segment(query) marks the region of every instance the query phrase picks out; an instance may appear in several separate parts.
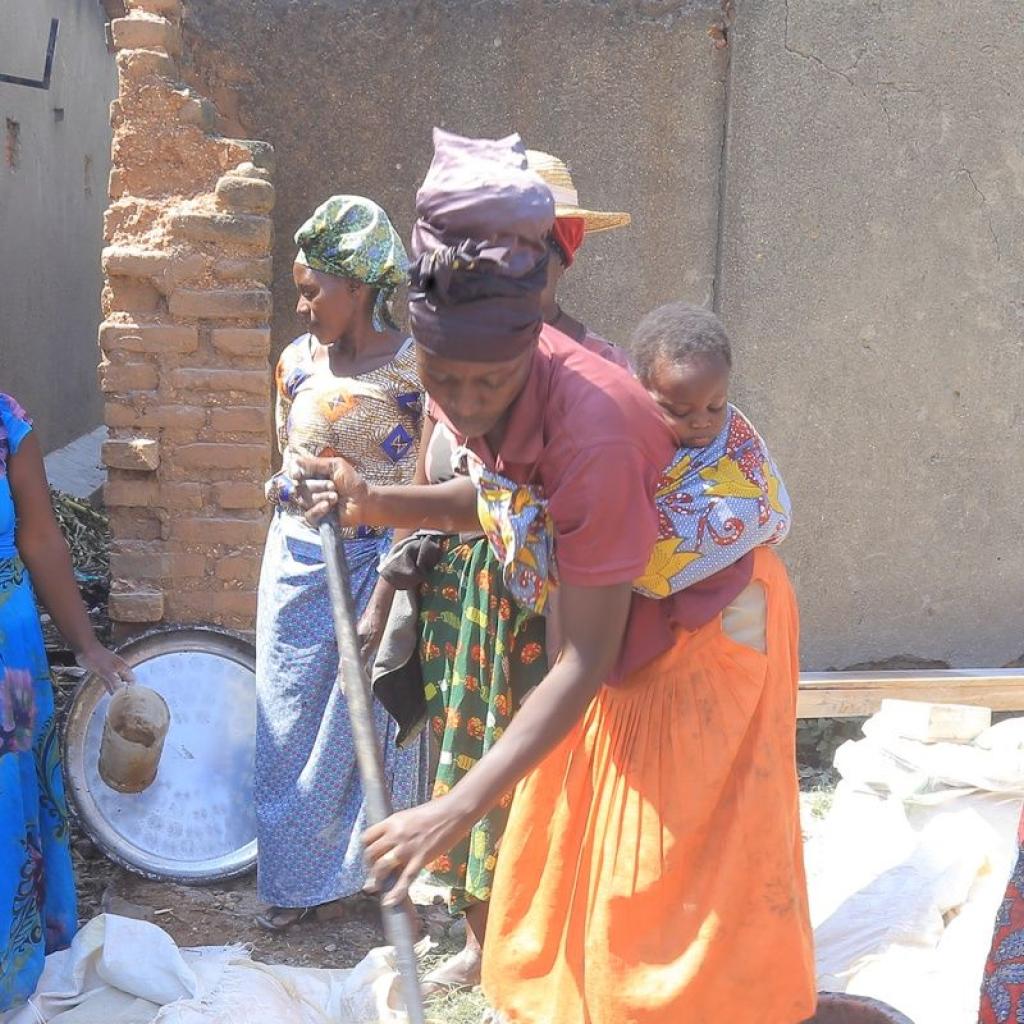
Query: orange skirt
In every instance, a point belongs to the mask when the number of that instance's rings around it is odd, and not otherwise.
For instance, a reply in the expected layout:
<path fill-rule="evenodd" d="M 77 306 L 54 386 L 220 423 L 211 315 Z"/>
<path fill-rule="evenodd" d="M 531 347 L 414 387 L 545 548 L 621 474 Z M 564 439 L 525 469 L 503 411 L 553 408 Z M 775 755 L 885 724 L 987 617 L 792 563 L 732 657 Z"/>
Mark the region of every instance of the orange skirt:
<path fill-rule="evenodd" d="M 720 617 L 698 630 L 680 635 L 675 647 L 616 687 L 602 689 L 573 733 L 519 786 L 503 839 L 491 904 L 483 968 L 484 991 L 492 1007 L 512 1024 L 796 1024 L 814 1015 L 814 963 L 804 875 L 795 760 L 798 612 L 785 568 L 773 552 L 759 549 L 752 578 L 766 589 L 766 654 L 739 644 L 723 632 Z"/>

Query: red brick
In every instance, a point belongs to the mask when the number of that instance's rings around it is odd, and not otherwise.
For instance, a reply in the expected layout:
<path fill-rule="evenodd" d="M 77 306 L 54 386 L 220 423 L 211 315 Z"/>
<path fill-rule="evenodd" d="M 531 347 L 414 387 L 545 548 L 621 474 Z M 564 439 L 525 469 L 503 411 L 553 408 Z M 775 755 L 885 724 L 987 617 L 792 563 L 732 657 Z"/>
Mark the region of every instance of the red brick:
<path fill-rule="evenodd" d="M 120 480 L 110 480 L 105 484 L 103 493 L 104 503 L 107 507 L 147 507 L 159 504 L 158 497 L 159 490 L 157 481 L 150 479 L 136 481 Z"/>
<path fill-rule="evenodd" d="M 260 555 L 257 551 L 249 554 L 236 554 L 223 557 L 217 560 L 215 566 L 215 575 L 221 580 L 252 585 L 258 581 L 260 570 Z"/>
<path fill-rule="evenodd" d="M 110 556 L 110 571 L 114 580 L 162 579 L 170 574 L 170 557 L 151 544 L 130 547 L 126 545 L 120 544 L 111 549 Z"/>
<path fill-rule="evenodd" d="M 247 289 L 243 290 L 227 289 L 177 289 L 170 295 L 169 308 L 172 315 L 185 318 L 266 320 L 272 313 L 272 295 L 267 289 Z"/>
<path fill-rule="evenodd" d="M 140 14 L 133 16 L 111 20 L 111 35 L 115 48 L 120 50 L 135 49 L 164 51 L 175 56 L 181 50 L 181 31 L 167 19 L 151 14 Z"/>
<path fill-rule="evenodd" d="M 107 468 L 147 472 L 155 470 L 159 464 L 159 443 L 150 439 L 138 438 L 136 439 L 109 439 L 103 443 L 102 452 L 103 463 Z"/>
<path fill-rule="evenodd" d="M 99 340 L 101 348 L 107 351 L 124 351 L 145 353 L 186 354 L 194 352 L 198 347 L 198 332 L 194 326 L 153 324 L 153 325 L 126 324 L 112 321 L 102 323 L 99 330 Z"/>
<path fill-rule="evenodd" d="M 167 620 L 177 623 L 191 622 L 214 623 L 216 618 L 210 598 L 211 592 L 205 589 L 194 591 L 184 591 L 175 589 L 170 593 L 167 608 Z"/>
<path fill-rule="evenodd" d="M 119 79 L 119 92 L 123 95 L 133 95 L 146 78 L 155 75 L 169 82 L 175 82 L 178 77 L 178 68 L 176 62 L 169 56 L 154 50 L 135 49 L 121 51 L 117 54 L 116 63 Z"/>
<path fill-rule="evenodd" d="M 136 426 L 139 414 L 132 406 L 108 402 L 104 406 L 104 421 L 108 427 L 117 428 Z"/>
<path fill-rule="evenodd" d="M 131 10 L 140 10 L 162 15 L 169 18 L 180 18 L 182 11 L 182 0 L 126 0 L 126 7 Z"/>
<path fill-rule="evenodd" d="M 183 516 L 175 519 L 171 525 L 171 536 L 175 539 L 189 544 L 206 545 L 215 545 L 222 544 L 235 546 L 261 543 L 265 540 L 267 525 L 263 518 L 218 517 L 189 517 Z"/>
<path fill-rule="evenodd" d="M 255 617 L 257 604 L 257 594 L 255 590 L 224 590 L 218 591 L 199 590 L 184 592 L 179 591 L 168 594 L 168 617 L 176 621 L 219 621 L 226 617 L 250 619 Z"/>
<path fill-rule="evenodd" d="M 98 373 L 101 390 L 106 393 L 136 391 L 154 391 L 158 386 L 158 372 L 155 364 L 144 362 L 115 364 L 105 360 L 99 365 Z"/>
<path fill-rule="evenodd" d="M 159 311 L 163 301 L 160 291 L 147 281 L 129 277 L 110 276 L 103 292 L 103 307 L 105 313 L 117 312 L 136 313 L 153 313 Z"/>
<path fill-rule="evenodd" d="M 269 370 L 241 370 L 202 368 L 176 369 L 169 374 L 169 381 L 172 387 L 180 389 L 216 392 L 221 393 L 235 391 L 269 396 L 270 382 Z"/>
<path fill-rule="evenodd" d="M 112 201 L 122 197 L 125 193 L 126 189 L 124 172 L 116 168 L 111 170 L 108 179 L 108 196 Z"/>
<path fill-rule="evenodd" d="M 214 609 L 216 613 L 226 616 L 249 617 L 255 617 L 257 609 L 258 599 L 257 590 L 226 590 L 214 593 Z"/>
<path fill-rule="evenodd" d="M 269 444 L 231 443 L 213 443 L 199 442 L 178 447 L 172 454 L 173 463 L 180 467 L 226 469 L 260 469 L 269 463 Z"/>
<path fill-rule="evenodd" d="M 210 427 L 219 434 L 246 433 L 268 434 L 271 426 L 271 414 L 269 406 L 263 407 L 232 407 L 213 409 L 210 414 Z"/>
<path fill-rule="evenodd" d="M 159 491 L 159 504 L 168 509 L 186 509 L 197 510 L 202 508 L 204 503 L 202 486 L 197 483 L 167 483 L 161 485 Z"/>
<path fill-rule="evenodd" d="M 158 405 L 139 410 L 130 405 L 107 403 L 105 407 L 105 423 L 111 427 L 136 427 L 148 429 L 170 428 L 181 430 L 197 430 L 202 428 L 206 421 L 206 410 L 197 407 L 184 405 Z"/>
<path fill-rule="evenodd" d="M 111 620 L 118 622 L 159 622 L 164 615 L 164 593 L 159 590 L 138 588 L 140 589 L 111 592 L 109 597 L 108 612 Z"/>
<path fill-rule="evenodd" d="M 213 484 L 213 498 L 222 509 L 260 509 L 266 506 L 267 502 L 262 484 L 227 481 Z"/>
<path fill-rule="evenodd" d="M 270 284 L 273 276 L 272 261 L 269 257 L 261 259 L 246 259 L 230 258 L 218 259 L 213 266 L 214 273 L 220 280 L 233 282 L 244 281 L 255 281 L 266 284 Z"/>
<path fill-rule="evenodd" d="M 108 481 L 104 488 L 104 502 L 107 507 L 162 507 L 168 509 L 188 509 L 197 510 L 203 507 L 202 487 L 196 483 L 178 483 L 158 485 L 154 479 L 132 480 L 113 479 Z"/>
<path fill-rule="evenodd" d="M 122 246 L 107 246 L 102 253 L 101 262 L 103 269 L 107 274 L 133 278 L 150 278 L 162 275 L 168 270 L 171 260 L 169 254 Z"/>
<path fill-rule="evenodd" d="M 219 205 L 223 208 L 241 212 L 254 213 L 269 213 L 273 208 L 275 200 L 275 191 L 273 185 L 268 182 L 254 178 L 235 176 L 224 176 L 217 182 L 216 194 Z"/>
<path fill-rule="evenodd" d="M 270 349 L 271 333 L 269 328 L 244 329 L 240 328 L 222 328 L 211 331 L 211 342 L 216 349 L 230 356 L 256 356 L 263 357 L 269 355 Z"/>
<path fill-rule="evenodd" d="M 171 226 L 180 236 L 190 241 L 207 242 L 222 245 L 233 245 L 256 249 L 266 250 L 270 248 L 272 236 L 272 223 L 268 217 L 250 215 L 224 214 L 180 213 L 171 218 Z"/>
<path fill-rule="evenodd" d="M 128 540 L 156 541 L 161 539 L 163 531 L 162 522 L 156 514 L 142 509 L 116 508 L 110 510 L 109 515 L 112 535 L 117 541 Z"/>
<path fill-rule="evenodd" d="M 188 252 L 163 252 L 132 248 L 128 246 L 109 246 L 103 251 L 102 262 L 106 274 L 128 278 L 146 279 L 152 281 L 158 290 L 165 294 L 172 290 L 178 283 L 192 279 L 202 274 L 206 266 L 206 260 L 201 254 Z"/>
<path fill-rule="evenodd" d="M 186 552 L 174 552 L 169 555 L 170 569 L 170 575 L 176 579 L 201 579 L 206 575 L 207 567 L 207 560 L 204 555 Z"/>

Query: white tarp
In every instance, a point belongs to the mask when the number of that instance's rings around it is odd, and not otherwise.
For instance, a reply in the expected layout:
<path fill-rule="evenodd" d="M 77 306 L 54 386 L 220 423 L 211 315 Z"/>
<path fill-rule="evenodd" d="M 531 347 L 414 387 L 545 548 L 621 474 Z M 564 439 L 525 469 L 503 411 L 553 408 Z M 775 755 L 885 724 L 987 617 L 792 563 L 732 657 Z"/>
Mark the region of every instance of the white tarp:
<path fill-rule="evenodd" d="M 399 1004 L 397 976 L 389 949 L 376 949 L 351 971 L 271 966 L 253 961 L 243 947 L 231 946 L 179 949 L 167 934 L 153 924 L 104 914 L 81 928 L 70 949 L 49 956 L 35 995 L 28 1005 L 0 1017 L 0 1024 L 210 1024 L 250 1024 L 255 1020 L 280 1024 L 405 1024 L 407 1016 L 394 1007 Z"/>
<path fill-rule="evenodd" d="M 1017 853 L 1016 833 L 1024 795 L 1024 719 L 1013 719 L 991 728 L 970 744 L 922 743 L 885 734 L 876 720 L 865 727 L 866 739 L 841 746 L 834 760 L 843 777 L 824 828 L 808 844 L 807 857 L 820 989 L 872 996 L 890 1004 L 920 1024 L 976 1024 L 982 973 L 997 910 Z"/>

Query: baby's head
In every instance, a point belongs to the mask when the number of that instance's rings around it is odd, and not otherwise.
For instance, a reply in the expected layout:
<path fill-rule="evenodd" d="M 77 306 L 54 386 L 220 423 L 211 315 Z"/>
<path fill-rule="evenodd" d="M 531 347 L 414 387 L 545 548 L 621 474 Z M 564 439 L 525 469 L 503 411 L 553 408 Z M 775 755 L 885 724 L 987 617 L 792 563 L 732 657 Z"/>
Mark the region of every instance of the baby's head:
<path fill-rule="evenodd" d="M 644 317 L 632 335 L 631 358 L 640 381 L 657 404 L 679 447 L 707 447 L 724 427 L 727 415 L 729 382 L 732 360 L 730 343 L 720 320 L 710 310 L 679 302 L 661 306 Z"/>

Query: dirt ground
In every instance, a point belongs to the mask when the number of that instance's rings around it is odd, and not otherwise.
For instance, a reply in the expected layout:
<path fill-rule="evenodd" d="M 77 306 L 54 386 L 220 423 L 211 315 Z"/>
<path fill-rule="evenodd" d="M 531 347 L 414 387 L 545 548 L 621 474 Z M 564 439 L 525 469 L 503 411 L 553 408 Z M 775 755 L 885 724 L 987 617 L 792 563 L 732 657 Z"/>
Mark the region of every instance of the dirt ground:
<path fill-rule="evenodd" d="M 264 931 L 254 921 L 263 906 L 256 899 L 255 874 L 208 886 L 185 886 L 142 879 L 109 862 L 87 837 L 80 834 L 73 841 L 73 855 L 80 902 L 79 915 L 83 922 L 104 911 L 150 921 L 167 931 L 179 946 L 215 945 L 241 943 L 251 947 L 256 960 L 300 966 L 339 968 L 354 966 L 371 948 L 385 944 L 377 903 L 369 898 L 357 898 L 345 907 L 342 915 L 329 921 L 309 920 L 278 935 Z M 461 921 L 450 917 L 438 891 L 419 885 L 414 895 L 424 931 L 434 949 L 457 947 L 463 935 Z"/>
<path fill-rule="evenodd" d="M 255 874 L 208 886 L 187 886 L 144 880 L 111 863 L 84 833 L 73 826 L 72 848 L 80 903 L 79 914 L 83 923 L 104 912 L 147 920 L 162 927 L 181 947 L 240 943 L 250 948 L 256 960 L 307 967 L 344 968 L 357 964 L 371 948 L 385 944 L 377 904 L 371 899 L 354 899 L 339 917 L 329 921 L 311 920 L 278 935 L 265 932 L 254 921 L 263 906 L 256 900 Z M 465 937 L 463 920 L 449 916 L 440 891 L 422 883 L 414 887 L 413 896 L 423 927 L 424 940 L 420 945 L 421 975 L 448 955 L 461 949 Z M 835 784 L 834 773 L 826 768 L 801 765 L 801 805 L 805 839 L 820 828 L 830 806 Z M 429 1019 L 447 1024 L 479 1024 L 487 1007 L 479 990 L 447 996 L 429 1006 Z M 58 686 L 58 709 L 65 710 L 71 679 Z"/>

